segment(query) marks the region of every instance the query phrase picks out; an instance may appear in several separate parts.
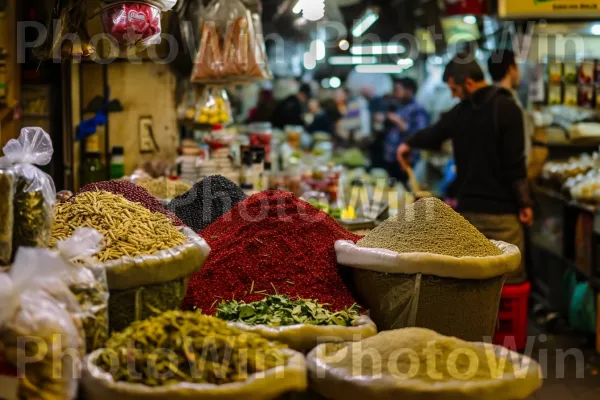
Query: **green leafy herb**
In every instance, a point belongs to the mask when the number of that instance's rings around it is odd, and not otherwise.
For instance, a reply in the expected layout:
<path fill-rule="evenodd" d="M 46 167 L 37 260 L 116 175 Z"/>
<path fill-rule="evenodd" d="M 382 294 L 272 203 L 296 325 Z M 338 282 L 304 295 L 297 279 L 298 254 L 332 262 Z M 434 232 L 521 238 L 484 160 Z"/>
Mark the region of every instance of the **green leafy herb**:
<path fill-rule="evenodd" d="M 216 316 L 227 321 L 243 322 L 249 325 L 266 325 L 274 327 L 301 324 L 329 326 L 333 325 L 344 326 L 351 326 L 353 322 L 360 317 L 360 307 L 354 304 L 351 308 L 334 313 L 328 310 L 326 306 L 315 301 L 302 299 L 292 300 L 284 295 L 274 295 L 260 301 L 248 304 L 243 302 L 233 301 L 219 303 Z"/>

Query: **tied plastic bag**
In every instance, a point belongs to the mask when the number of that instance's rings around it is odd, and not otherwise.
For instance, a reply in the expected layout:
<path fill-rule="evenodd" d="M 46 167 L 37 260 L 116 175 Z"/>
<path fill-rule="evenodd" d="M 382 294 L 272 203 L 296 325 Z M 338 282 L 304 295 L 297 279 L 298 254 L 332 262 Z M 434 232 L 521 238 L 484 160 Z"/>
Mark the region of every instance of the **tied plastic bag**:
<path fill-rule="evenodd" d="M 114 38 L 122 52 L 126 52 L 130 50 L 142 50 L 152 45 L 161 43 L 161 12 L 160 8 L 150 4 L 139 2 L 134 2 L 122 1 L 109 4 L 101 11 L 101 20 L 106 33 L 110 35 Z"/>
<path fill-rule="evenodd" d="M 216 0 L 207 7 L 205 18 L 202 24 L 200 48 L 197 54 L 192 78 L 193 82 L 210 84 L 216 81 L 233 82 L 242 83 L 268 79 L 272 77 L 267 65 L 267 60 L 259 13 L 254 14 L 244 6 L 240 0 Z"/>
<path fill-rule="evenodd" d="M 10 273 L 0 273 L 0 377 L 3 383 L 0 387 L 0 397 L 10 399 L 14 398 L 34 400 L 76 399 L 81 366 L 80 358 L 86 353 L 81 322 L 77 317 L 79 306 L 76 300 L 59 278 L 65 262 L 58 253 L 45 249 L 20 248 Z M 26 365 L 19 370 L 19 364 L 26 360 Z"/>
<path fill-rule="evenodd" d="M 12 139 L 3 147 L 4 157 L 0 159 L 0 166 L 8 167 L 14 177 L 12 251 L 14 255 L 19 247 L 47 247 L 50 239 L 52 220 L 52 207 L 56 200 L 56 191 L 52 178 L 34 165 L 44 166 L 50 163 L 53 152 L 52 142 L 48 133 L 40 128 L 23 128 L 18 140 Z"/>
<path fill-rule="evenodd" d="M 69 239 L 57 243 L 56 247 L 63 258 L 68 261 L 64 272 L 61 277 L 78 301 L 81 308 L 80 317 L 82 321 L 86 337 L 86 348 L 88 353 L 102 347 L 108 337 L 108 307 L 109 295 L 106 272 L 103 267 L 94 264 L 93 256 L 102 249 L 104 241 L 103 235 L 94 229 L 88 228 L 77 228 Z"/>
<path fill-rule="evenodd" d="M 209 87 L 205 89 L 196 105 L 196 114 L 195 118 L 197 122 L 201 124 L 220 125 L 225 125 L 231 123 L 233 119 L 232 114 L 231 106 L 225 89 L 217 87 Z"/>

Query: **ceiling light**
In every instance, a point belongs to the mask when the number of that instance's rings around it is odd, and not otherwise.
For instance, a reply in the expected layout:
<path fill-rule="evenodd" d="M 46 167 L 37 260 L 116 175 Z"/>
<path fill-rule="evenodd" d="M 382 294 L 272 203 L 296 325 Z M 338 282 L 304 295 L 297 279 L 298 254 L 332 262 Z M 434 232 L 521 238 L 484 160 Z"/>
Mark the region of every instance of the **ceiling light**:
<path fill-rule="evenodd" d="M 318 21 L 325 16 L 325 0 L 303 0 L 302 9 L 303 7 L 303 17 L 310 21 Z"/>
<path fill-rule="evenodd" d="M 350 46 L 350 43 L 346 40 L 344 39 L 339 42 L 339 48 L 344 51 L 348 50 Z"/>
<path fill-rule="evenodd" d="M 404 68 L 409 68 L 413 66 L 414 66 L 414 62 L 412 59 L 408 58 L 401 58 L 396 64 Z"/>
<path fill-rule="evenodd" d="M 371 9 L 367 9 L 365 13 L 361 18 L 361 19 L 356 22 L 352 30 L 352 35 L 355 37 L 359 37 L 363 35 L 379 18 L 379 14 Z"/>
<path fill-rule="evenodd" d="M 303 1 L 301 0 L 299 0 L 295 6 L 292 11 L 293 11 L 294 14 L 300 14 L 302 12 L 303 6 Z"/>
<path fill-rule="evenodd" d="M 404 45 L 396 44 L 388 43 L 390 44 L 357 45 L 350 48 L 350 53 L 356 55 L 371 55 L 394 54 L 401 54 L 407 51 Z"/>
<path fill-rule="evenodd" d="M 330 65 L 347 65 L 368 64 L 377 64 L 377 58 L 373 56 L 334 56 L 330 57 L 328 61 Z"/>
<path fill-rule="evenodd" d="M 333 76 L 335 77 L 330 78 L 329 83 L 330 87 L 336 89 L 340 87 L 341 85 L 341 79 L 337 77 Z"/>
<path fill-rule="evenodd" d="M 477 19 L 475 16 L 471 15 L 468 15 L 464 17 L 463 20 L 465 24 L 473 25 L 477 23 Z"/>
<path fill-rule="evenodd" d="M 304 54 L 304 62 L 303 62 L 305 69 L 310 70 L 312 70 L 316 68 L 316 64 L 317 64 L 315 57 L 315 55 L 309 52 L 308 52 Z"/>
<path fill-rule="evenodd" d="M 314 55 L 315 55 L 316 60 L 319 61 L 324 59 L 326 54 L 326 49 L 325 42 L 322 40 L 318 39 L 311 42 L 310 48 L 310 52 Z"/>
<path fill-rule="evenodd" d="M 331 87 L 330 83 L 330 79 L 329 79 L 326 78 L 321 81 L 321 86 L 326 89 L 330 88 Z"/>
<path fill-rule="evenodd" d="M 591 28 L 591 33 L 594 35 L 599 35 L 600 37 L 600 24 L 594 24 Z"/>
<path fill-rule="evenodd" d="M 372 73 L 393 74 L 398 74 L 402 72 L 405 68 L 401 66 L 394 64 L 381 64 L 377 65 L 360 65 L 356 66 L 356 72 L 361 73 Z"/>

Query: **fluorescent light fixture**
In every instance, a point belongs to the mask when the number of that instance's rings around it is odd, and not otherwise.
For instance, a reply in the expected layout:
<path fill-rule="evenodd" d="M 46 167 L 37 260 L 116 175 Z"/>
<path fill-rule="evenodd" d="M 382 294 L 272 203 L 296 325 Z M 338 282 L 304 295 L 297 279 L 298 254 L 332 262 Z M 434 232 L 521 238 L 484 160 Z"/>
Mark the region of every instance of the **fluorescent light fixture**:
<path fill-rule="evenodd" d="M 302 12 L 303 6 L 303 0 L 299 0 L 295 6 L 292 11 L 293 11 L 294 14 L 300 14 Z"/>
<path fill-rule="evenodd" d="M 348 50 L 350 46 L 350 43 L 346 40 L 344 39 L 339 42 L 339 48 L 344 51 Z"/>
<path fill-rule="evenodd" d="M 304 62 L 303 62 L 305 69 L 310 70 L 312 70 L 316 68 L 317 63 L 315 57 L 315 55 L 309 52 L 308 52 L 304 54 Z"/>
<path fill-rule="evenodd" d="M 413 66 L 414 66 L 414 62 L 412 59 L 408 58 L 401 58 L 396 64 L 404 68 L 409 68 Z"/>
<path fill-rule="evenodd" d="M 591 28 L 591 33 L 594 35 L 600 36 L 600 24 L 593 24 Z"/>
<path fill-rule="evenodd" d="M 475 16 L 471 15 L 466 15 L 468 16 L 464 16 L 463 20 L 465 24 L 474 25 L 477 23 L 477 19 Z"/>
<path fill-rule="evenodd" d="M 375 12 L 371 9 L 367 9 L 365 13 L 362 18 L 355 23 L 351 33 L 355 37 L 359 37 L 363 35 L 379 18 L 379 14 Z"/>
<path fill-rule="evenodd" d="M 387 44 L 358 45 L 350 48 L 350 53 L 356 55 L 370 55 L 393 54 L 401 54 L 406 52 L 406 47 L 400 44 L 394 44 L 391 43 Z"/>
<path fill-rule="evenodd" d="M 373 56 L 334 56 L 330 57 L 328 61 L 330 65 L 348 65 L 369 64 L 377 64 L 377 58 Z"/>
<path fill-rule="evenodd" d="M 315 55 L 317 61 L 323 60 L 325 57 L 326 53 L 326 49 L 325 42 L 322 40 L 318 39 L 313 41 L 312 40 L 310 47 L 310 52 L 314 55 Z"/>
<path fill-rule="evenodd" d="M 394 64 L 379 64 L 377 65 L 358 65 L 354 68 L 356 68 L 356 72 L 361 73 L 371 73 L 392 74 L 398 74 L 402 72 L 405 68 L 401 66 Z"/>
<path fill-rule="evenodd" d="M 339 77 L 333 76 L 335 77 L 330 78 L 329 83 L 330 87 L 336 89 L 340 87 L 341 85 L 341 80 Z"/>

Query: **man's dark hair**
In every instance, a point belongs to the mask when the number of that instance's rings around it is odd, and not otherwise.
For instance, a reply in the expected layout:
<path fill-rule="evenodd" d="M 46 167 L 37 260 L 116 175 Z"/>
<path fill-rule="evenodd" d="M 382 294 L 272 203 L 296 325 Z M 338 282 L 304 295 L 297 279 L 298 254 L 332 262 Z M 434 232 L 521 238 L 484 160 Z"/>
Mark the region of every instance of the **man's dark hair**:
<path fill-rule="evenodd" d="M 321 103 L 321 107 L 327 116 L 331 123 L 335 123 L 343 117 L 341 113 L 338 108 L 337 103 L 332 99 L 326 99 Z"/>
<path fill-rule="evenodd" d="M 448 64 L 444 72 L 443 79 L 444 82 L 448 82 L 451 77 L 456 84 L 464 84 L 468 78 L 469 78 L 476 82 L 480 82 L 486 79 L 481 67 L 475 59 L 473 53 L 462 52 L 464 53 L 458 53 Z"/>
<path fill-rule="evenodd" d="M 299 89 L 299 93 L 301 93 L 305 95 L 308 99 L 311 99 L 312 97 L 312 89 L 310 85 L 311 84 L 305 83 L 301 85 Z"/>
<path fill-rule="evenodd" d="M 502 49 L 504 50 L 494 50 L 490 56 L 488 60 L 488 69 L 491 76 L 494 82 L 498 82 L 505 78 L 509 71 L 511 66 L 515 66 L 517 65 L 515 53 L 510 50 Z"/>
<path fill-rule="evenodd" d="M 404 88 L 409 90 L 414 94 L 416 94 L 418 90 L 418 85 L 416 81 L 414 79 L 410 78 L 399 78 L 401 79 L 396 79 L 393 84 L 400 85 Z"/>

